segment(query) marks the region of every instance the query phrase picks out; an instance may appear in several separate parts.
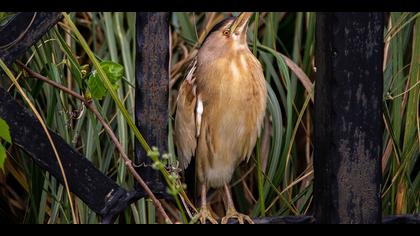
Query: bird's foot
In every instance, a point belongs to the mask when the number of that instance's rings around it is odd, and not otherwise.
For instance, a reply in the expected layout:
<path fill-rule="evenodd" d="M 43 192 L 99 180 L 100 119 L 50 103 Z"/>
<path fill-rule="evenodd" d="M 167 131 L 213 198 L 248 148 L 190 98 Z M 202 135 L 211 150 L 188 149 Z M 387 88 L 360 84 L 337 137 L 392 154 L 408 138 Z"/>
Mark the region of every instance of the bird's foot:
<path fill-rule="evenodd" d="M 194 216 L 192 222 L 193 223 L 194 223 L 199 219 L 201 223 L 202 224 L 206 224 L 207 220 L 208 221 L 213 224 L 218 224 L 217 220 L 213 217 L 211 213 L 207 207 L 202 207 L 204 208 L 200 209 L 199 213 Z"/>
<path fill-rule="evenodd" d="M 238 220 L 239 224 L 244 224 L 244 220 L 249 224 L 254 224 L 254 223 L 251 218 L 247 215 L 238 212 L 235 210 L 237 209 L 231 208 L 227 210 L 227 212 L 226 216 L 222 218 L 221 223 L 222 224 L 227 224 L 229 219 L 234 218 L 235 218 Z"/>

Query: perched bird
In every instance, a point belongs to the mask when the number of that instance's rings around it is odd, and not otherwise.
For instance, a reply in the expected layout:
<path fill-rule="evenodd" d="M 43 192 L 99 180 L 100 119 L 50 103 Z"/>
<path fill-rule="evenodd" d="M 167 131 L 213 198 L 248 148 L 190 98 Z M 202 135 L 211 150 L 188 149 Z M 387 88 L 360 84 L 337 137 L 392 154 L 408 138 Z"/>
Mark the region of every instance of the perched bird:
<path fill-rule="evenodd" d="M 253 223 L 249 216 L 237 212 L 234 205 L 228 184 L 232 177 L 234 171 L 241 161 L 249 160 L 261 130 L 266 108 L 267 93 L 263 71 L 260 63 L 247 46 L 247 26 L 252 13 L 243 12 L 237 17 L 227 18 L 213 27 L 205 39 L 190 67 L 187 75 L 180 87 L 176 103 L 175 132 L 175 139 L 180 165 L 185 169 L 189 164 L 192 158 L 195 158 L 196 171 L 201 190 L 201 208 L 199 214 L 200 221 L 204 223 L 208 220 L 213 223 L 218 223 L 209 211 L 206 200 L 206 194 L 209 187 L 216 188 L 225 187 L 227 205 L 226 216 L 222 218 L 222 223 L 227 223 L 229 218 L 237 218 L 240 224 L 246 221 Z"/>

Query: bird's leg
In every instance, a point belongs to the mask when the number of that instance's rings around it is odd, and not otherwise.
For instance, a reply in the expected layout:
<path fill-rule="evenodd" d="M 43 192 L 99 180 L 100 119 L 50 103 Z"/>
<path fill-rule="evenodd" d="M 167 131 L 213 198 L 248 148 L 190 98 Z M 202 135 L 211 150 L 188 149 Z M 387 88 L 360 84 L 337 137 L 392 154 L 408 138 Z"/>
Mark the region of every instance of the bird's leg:
<path fill-rule="evenodd" d="M 211 222 L 212 224 L 216 224 L 218 223 L 216 219 L 212 216 L 211 212 L 209 211 L 206 199 L 207 191 L 206 185 L 204 182 L 201 186 L 201 208 L 197 216 L 199 217 L 201 223 L 204 224 L 205 224 L 207 220 Z"/>
<path fill-rule="evenodd" d="M 227 207 L 226 216 L 222 218 L 221 224 L 227 224 L 229 219 L 232 218 L 237 218 L 239 223 L 242 224 L 244 224 L 244 220 L 245 220 L 250 224 L 254 224 L 254 223 L 251 218 L 247 215 L 239 213 L 235 208 L 232 197 L 230 191 L 229 187 L 226 183 L 224 186 L 227 198 Z"/>

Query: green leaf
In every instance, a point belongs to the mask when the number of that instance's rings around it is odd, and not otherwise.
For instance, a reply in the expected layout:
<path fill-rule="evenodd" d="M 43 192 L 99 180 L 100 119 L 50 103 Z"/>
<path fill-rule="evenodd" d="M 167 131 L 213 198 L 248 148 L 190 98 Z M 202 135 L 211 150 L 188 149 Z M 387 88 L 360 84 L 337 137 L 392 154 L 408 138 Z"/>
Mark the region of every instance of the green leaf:
<path fill-rule="evenodd" d="M 105 96 L 106 92 L 107 91 L 99 77 L 96 72 L 97 71 L 93 71 L 89 77 L 89 78 L 87 83 L 92 97 L 97 99 L 101 99 Z"/>
<path fill-rule="evenodd" d="M 12 143 L 10 133 L 8 124 L 4 120 L 0 118 L 0 140 L 1 142 L 3 140 L 9 143 Z M 0 141 L 0 168 L 1 169 L 4 171 L 4 165 L 6 158 L 6 150 L 4 146 L 3 146 Z"/>
<path fill-rule="evenodd" d="M 6 122 L 2 119 L 0 117 L 0 139 L 2 139 L 9 143 L 11 143 L 11 138 L 10 134 L 9 127 Z"/>
<path fill-rule="evenodd" d="M 121 80 L 124 74 L 124 67 L 121 65 L 117 63 L 110 61 L 104 61 L 100 63 L 101 68 L 103 69 L 110 81 L 113 89 L 115 92 L 119 87 L 118 81 Z M 93 71 L 90 75 L 87 83 L 90 91 L 93 98 L 100 99 L 102 99 L 105 95 L 107 91 L 107 90 L 105 86 L 96 71 Z"/>
<path fill-rule="evenodd" d="M 6 150 L 3 146 L 3 145 L 0 144 L 0 170 L 1 168 L 4 172 L 4 165 L 6 157 Z"/>
<path fill-rule="evenodd" d="M 124 74 L 124 67 L 121 65 L 117 63 L 110 61 L 104 61 L 100 63 L 100 65 L 107 75 L 111 82 L 112 83 L 114 84 L 121 80 Z"/>

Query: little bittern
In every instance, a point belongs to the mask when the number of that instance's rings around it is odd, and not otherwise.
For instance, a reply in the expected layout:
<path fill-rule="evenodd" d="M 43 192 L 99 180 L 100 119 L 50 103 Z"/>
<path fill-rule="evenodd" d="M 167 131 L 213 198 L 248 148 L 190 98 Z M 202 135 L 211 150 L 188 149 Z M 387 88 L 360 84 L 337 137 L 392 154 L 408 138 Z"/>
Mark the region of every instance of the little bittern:
<path fill-rule="evenodd" d="M 247 41 L 247 25 L 252 13 L 242 13 L 237 17 L 227 18 L 213 27 L 205 39 L 190 67 L 189 71 L 179 90 L 175 122 L 175 137 L 180 165 L 185 168 L 189 165 L 191 158 L 195 156 L 196 170 L 198 180 L 201 186 L 201 207 L 199 215 L 202 224 L 207 220 L 213 223 L 217 223 L 209 211 L 206 201 L 207 187 L 217 188 L 224 186 L 226 193 L 227 207 L 226 216 L 222 218 L 222 223 L 227 223 L 229 218 L 237 218 L 240 224 L 245 220 L 252 224 L 252 221 L 249 216 L 241 214 L 236 211 L 228 185 L 235 169 L 242 160 L 249 160 L 260 132 L 266 108 L 267 92 L 261 64 L 248 48 Z"/>

